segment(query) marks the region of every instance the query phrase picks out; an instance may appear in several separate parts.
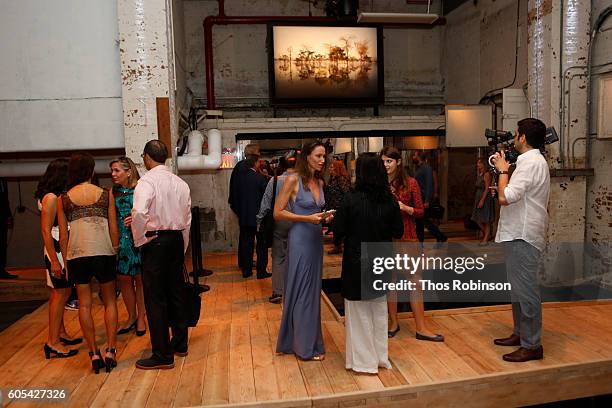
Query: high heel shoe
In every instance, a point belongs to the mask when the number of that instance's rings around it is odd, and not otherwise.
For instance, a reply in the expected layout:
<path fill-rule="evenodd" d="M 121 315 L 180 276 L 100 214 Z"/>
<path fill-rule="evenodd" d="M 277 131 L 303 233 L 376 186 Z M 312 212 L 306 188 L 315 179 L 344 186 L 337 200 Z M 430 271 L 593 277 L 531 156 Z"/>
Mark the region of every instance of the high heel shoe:
<path fill-rule="evenodd" d="M 117 334 L 119 335 L 126 334 L 135 329 L 136 327 L 137 321 L 135 320 L 127 327 L 118 330 Z"/>
<path fill-rule="evenodd" d="M 55 357 L 56 358 L 66 358 L 71 357 L 77 354 L 79 350 L 72 349 L 67 352 L 61 352 L 51 347 L 47 344 L 45 343 L 43 350 L 44 350 L 45 358 L 48 359 Z"/>
<path fill-rule="evenodd" d="M 100 369 L 102 369 L 105 365 L 104 361 L 101 356 L 100 350 L 98 350 L 94 353 L 95 352 L 89 352 L 89 356 L 91 360 L 92 368 L 92 370 L 96 373 L 94 374 L 99 374 Z M 98 357 L 97 359 L 92 358 L 95 356 L 99 356 Z"/>
<path fill-rule="evenodd" d="M 117 366 L 116 355 L 116 348 L 107 348 L 106 351 L 106 355 L 104 359 L 106 368 L 106 372 L 109 373 Z M 113 355 L 113 357 L 108 357 L 109 353 Z"/>
<path fill-rule="evenodd" d="M 388 338 L 393 338 L 400 330 L 400 326 L 398 322 L 397 328 L 395 330 L 389 331 L 388 332 Z"/>
<path fill-rule="evenodd" d="M 80 338 L 68 339 L 60 336 L 59 338 L 60 342 L 64 344 L 65 345 L 77 345 L 83 342 L 83 339 L 79 337 Z"/>
<path fill-rule="evenodd" d="M 416 332 L 415 338 L 418 340 L 430 341 L 435 342 L 444 342 L 444 336 L 440 334 L 435 334 L 434 336 L 430 336 L 424 335 L 418 332 Z"/>

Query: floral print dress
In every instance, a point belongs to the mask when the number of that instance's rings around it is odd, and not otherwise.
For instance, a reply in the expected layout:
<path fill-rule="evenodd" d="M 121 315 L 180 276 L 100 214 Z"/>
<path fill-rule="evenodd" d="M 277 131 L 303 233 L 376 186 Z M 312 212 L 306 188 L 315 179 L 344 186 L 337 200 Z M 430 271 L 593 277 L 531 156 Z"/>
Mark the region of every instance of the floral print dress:
<path fill-rule="evenodd" d="M 133 197 L 134 189 L 114 185 L 113 190 L 117 212 L 117 220 L 119 235 L 118 268 L 117 272 L 122 275 L 135 276 L 141 273 L 141 258 L 139 250 L 134 245 L 131 229 L 124 225 L 124 219 L 131 214 L 133 203 Z"/>

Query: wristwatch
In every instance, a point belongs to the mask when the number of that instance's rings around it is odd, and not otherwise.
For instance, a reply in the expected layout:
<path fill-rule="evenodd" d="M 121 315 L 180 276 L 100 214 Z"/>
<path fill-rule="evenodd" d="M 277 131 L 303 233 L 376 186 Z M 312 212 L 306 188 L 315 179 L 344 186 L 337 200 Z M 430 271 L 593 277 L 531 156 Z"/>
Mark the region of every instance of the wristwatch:
<path fill-rule="evenodd" d="M 497 173 L 501 175 L 502 174 L 509 174 L 509 172 L 507 171 L 500 171 Z"/>

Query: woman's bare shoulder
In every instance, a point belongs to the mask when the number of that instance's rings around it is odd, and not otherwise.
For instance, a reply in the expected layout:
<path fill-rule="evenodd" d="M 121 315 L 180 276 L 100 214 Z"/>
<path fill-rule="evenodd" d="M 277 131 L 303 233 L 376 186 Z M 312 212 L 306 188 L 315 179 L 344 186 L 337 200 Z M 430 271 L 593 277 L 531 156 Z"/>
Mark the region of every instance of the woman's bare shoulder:
<path fill-rule="evenodd" d="M 290 174 L 292 175 L 287 175 L 284 181 L 284 184 L 292 187 L 296 185 L 297 185 L 299 176 L 296 174 Z"/>

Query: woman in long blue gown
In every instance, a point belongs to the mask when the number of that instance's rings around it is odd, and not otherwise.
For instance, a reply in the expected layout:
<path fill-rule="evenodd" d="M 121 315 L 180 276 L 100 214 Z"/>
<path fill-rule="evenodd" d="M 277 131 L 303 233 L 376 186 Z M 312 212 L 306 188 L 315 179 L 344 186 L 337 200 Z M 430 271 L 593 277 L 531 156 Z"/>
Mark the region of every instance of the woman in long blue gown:
<path fill-rule="evenodd" d="M 303 148 L 296 164 L 296 175 L 287 178 L 275 203 L 274 216 L 276 220 L 290 221 L 293 223 L 288 236 L 288 262 L 283 310 L 276 351 L 280 353 L 294 354 L 303 360 L 322 360 L 324 356 L 324 348 L 321 329 L 320 304 L 321 278 L 323 256 L 322 223 L 325 215 L 322 211 L 325 204 L 323 189 L 322 173 L 325 163 L 325 146 L 319 142 L 313 142 Z"/>

